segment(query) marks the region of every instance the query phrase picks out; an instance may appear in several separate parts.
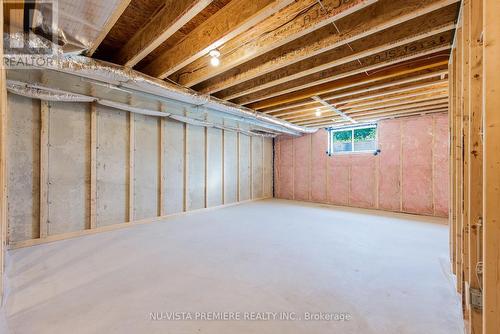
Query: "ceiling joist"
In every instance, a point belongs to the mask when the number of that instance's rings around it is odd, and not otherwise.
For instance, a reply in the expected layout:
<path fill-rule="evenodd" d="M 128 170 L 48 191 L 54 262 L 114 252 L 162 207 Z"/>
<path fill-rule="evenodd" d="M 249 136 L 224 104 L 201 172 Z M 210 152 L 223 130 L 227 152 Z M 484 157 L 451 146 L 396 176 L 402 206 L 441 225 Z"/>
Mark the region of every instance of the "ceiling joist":
<path fill-rule="evenodd" d="M 180 42 L 159 56 L 143 69 L 146 74 L 163 79 L 174 73 L 178 70 L 207 54 L 212 50 L 217 48 L 245 31 L 293 2 L 293 0 L 254 0 L 250 1 L 244 0 L 232 0 L 231 2 L 194 30 Z"/>
<path fill-rule="evenodd" d="M 454 24 L 453 10 L 431 12 L 440 6 L 447 5 L 451 2 L 447 0 L 438 4 L 434 1 L 424 1 L 422 5 L 414 1 L 408 6 L 403 6 L 405 12 L 401 13 L 401 1 L 387 2 L 380 2 L 335 23 L 340 32 L 333 27 L 329 26 L 266 54 L 201 84 L 194 87 L 199 91 L 211 94 L 224 90 L 216 96 L 225 99 L 233 99 L 257 89 L 259 85 L 266 84 L 278 79 L 285 80 L 290 76 L 300 71 L 313 70 L 313 66 L 318 66 L 371 49 L 375 53 L 378 46 L 418 35 L 426 31 L 433 31 L 437 34 L 440 28 Z M 366 22 L 360 23 L 364 17 Z M 372 15 L 379 12 L 381 15 Z M 367 22 L 366 17 L 370 18 Z"/>
<path fill-rule="evenodd" d="M 126 66 L 133 67 L 164 42 L 183 26 L 198 14 L 213 1 L 211 0 L 167 0 L 163 8 L 151 19 L 149 23 L 136 33 L 118 52 L 116 58 L 116 62 Z"/>

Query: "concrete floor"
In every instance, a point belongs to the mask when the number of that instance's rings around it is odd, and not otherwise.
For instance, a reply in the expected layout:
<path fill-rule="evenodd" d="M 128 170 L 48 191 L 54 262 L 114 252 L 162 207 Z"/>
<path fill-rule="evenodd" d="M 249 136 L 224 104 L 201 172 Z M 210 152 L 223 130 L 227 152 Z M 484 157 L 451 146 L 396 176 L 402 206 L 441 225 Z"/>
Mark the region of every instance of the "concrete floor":
<path fill-rule="evenodd" d="M 267 200 L 169 219 L 164 222 L 13 251 L 9 255 L 8 276 L 9 294 L 3 311 L 4 325 L 10 333 L 73 333 L 218 333 L 285 333 L 436 334 L 463 333 L 460 308 L 448 268 L 448 228 L 437 219 L 278 200 Z M 194 312 L 183 315 L 197 317 L 196 312 L 241 312 L 233 316 L 246 317 L 245 312 L 293 312 L 290 317 L 304 317 L 304 312 L 347 313 L 353 318 L 344 321 L 150 321 L 150 312 Z M 255 319 L 261 314 L 251 314 Z"/>

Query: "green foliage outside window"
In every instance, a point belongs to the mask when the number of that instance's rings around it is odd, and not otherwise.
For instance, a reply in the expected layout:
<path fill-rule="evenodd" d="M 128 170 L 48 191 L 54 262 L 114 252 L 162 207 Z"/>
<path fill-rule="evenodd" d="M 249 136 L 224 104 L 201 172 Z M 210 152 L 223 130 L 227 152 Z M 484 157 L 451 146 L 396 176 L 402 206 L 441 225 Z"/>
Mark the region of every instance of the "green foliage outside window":
<path fill-rule="evenodd" d="M 367 141 L 376 140 L 376 128 L 365 128 L 363 129 L 358 129 L 354 130 L 354 142 Z"/>
<path fill-rule="evenodd" d="M 334 132 L 334 142 L 341 142 L 343 143 L 352 141 L 352 130 L 346 130 L 348 131 L 344 131 Z"/>

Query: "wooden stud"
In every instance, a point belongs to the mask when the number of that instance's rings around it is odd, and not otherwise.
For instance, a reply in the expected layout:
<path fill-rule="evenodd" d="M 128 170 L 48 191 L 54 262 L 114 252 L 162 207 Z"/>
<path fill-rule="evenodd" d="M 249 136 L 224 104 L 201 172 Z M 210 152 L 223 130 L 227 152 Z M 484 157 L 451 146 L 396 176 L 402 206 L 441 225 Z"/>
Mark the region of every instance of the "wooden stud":
<path fill-rule="evenodd" d="M 90 229 L 95 229 L 97 226 L 97 169 L 98 145 L 98 127 L 97 120 L 98 116 L 95 103 L 91 103 L 90 106 L 91 109 L 90 114 L 90 225 L 89 223 Z"/>
<path fill-rule="evenodd" d="M 50 117 L 50 105 L 48 101 L 41 100 L 40 129 L 40 238 L 46 238 L 49 234 L 48 199 L 49 177 L 48 165 L 49 163 L 49 139 Z"/>
<path fill-rule="evenodd" d="M 162 117 L 159 121 L 159 135 L 160 133 L 159 157 L 160 161 L 159 166 L 159 216 L 165 216 L 166 214 L 165 202 L 166 200 L 165 196 L 166 178 L 165 164 L 166 156 L 166 118 Z M 161 104 L 161 111 L 165 112 L 164 104 Z"/>
<path fill-rule="evenodd" d="M 456 94 L 455 129 L 456 142 L 455 143 L 455 159 L 456 177 L 454 182 L 456 189 L 455 207 L 456 213 L 456 255 L 457 285 L 457 291 L 462 297 L 463 287 L 463 219 L 462 221 L 463 195 L 462 187 L 463 185 L 463 157 L 462 136 L 463 132 L 462 127 L 462 105 L 461 101 L 462 97 L 462 91 L 461 93 L 463 72 L 462 69 L 462 27 L 457 28 L 457 54 L 456 58 L 457 70 L 457 79 L 455 84 Z"/>
<path fill-rule="evenodd" d="M 188 194 L 189 180 L 189 160 L 188 162 L 189 156 L 189 149 L 188 142 L 189 138 L 188 131 L 188 124 L 185 123 L 183 124 L 184 128 L 184 169 L 183 200 L 183 211 L 186 212 L 188 211 L 188 198 L 189 192 Z"/>
<path fill-rule="evenodd" d="M 449 207 L 450 243 L 450 257 L 452 265 L 452 271 L 455 275 L 457 274 L 456 267 L 456 249 L 455 245 L 456 235 L 456 222 L 455 207 L 456 187 L 454 187 L 456 169 L 455 171 L 455 158 L 456 150 L 454 149 L 456 144 L 456 135 L 454 123 L 455 115 L 455 96 L 456 92 L 455 88 L 456 68 L 456 48 L 454 48 L 450 57 L 449 72 L 449 92 L 450 96 L 449 109 L 449 127 L 450 149 L 449 156 L 450 154 L 449 165 L 450 175 L 449 182 L 450 186 Z"/>
<path fill-rule="evenodd" d="M 208 189 L 208 162 L 209 152 L 210 148 L 208 142 L 208 129 L 206 126 L 204 129 L 204 148 L 205 146 L 204 155 L 204 203 L 204 207 L 208 209 L 208 202 L 209 204 L 208 197 L 209 192 Z"/>
<path fill-rule="evenodd" d="M 240 137 L 241 135 L 239 131 L 237 134 L 237 172 L 238 170 L 237 177 L 237 201 L 240 202 L 241 198 L 240 194 L 241 188 L 241 181 L 240 183 L 241 175 L 240 177 L 241 172 L 240 167 L 241 169 L 241 155 L 240 150 L 241 152 L 240 145 Z"/>
<path fill-rule="evenodd" d="M 253 152 L 253 136 L 249 136 L 250 146 L 249 155 L 250 153 L 250 160 L 249 158 L 250 166 L 250 171 L 249 175 L 250 181 L 250 198 L 253 199 L 254 199 L 254 195 L 255 193 L 254 189 L 253 176 L 253 167 L 254 163 L 253 161 L 254 157 Z"/>
<path fill-rule="evenodd" d="M 482 116 L 482 80 L 483 76 L 482 69 L 482 47 L 481 36 L 483 29 L 482 10 L 483 6 L 482 1 L 468 1 L 470 15 L 469 16 L 470 23 L 469 38 L 470 42 L 469 61 L 469 131 L 468 138 L 469 142 L 467 151 L 469 163 L 468 169 L 469 199 L 468 206 L 469 218 L 469 258 L 468 260 L 470 268 L 468 280 L 471 289 L 479 289 L 482 287 L 480 276 L 477 272 L 478 263 L 482 260 L 481 240 L 482 234 L 482 211 L 483 201 L 482 197 L 483 185 L 483 152 L 482 147 L 483 143 L 481 135 L 483 131 L 482 126 L 483 117 Z M 482 312 L 475 308 L 470 308 L 470 312 L 468 326 L 469 333 L 478 334 L 482 333 Z"/>
<path fill-rule="evenodd" d="M 500 66 L 500 23 L 498 19 L 498 13 L 500 13 L 500 2 L 496 0 L 484 0 L 483 5 L 484 20 L 483 25 L 484 38 L 483 69 L 484 98 L 483 102 L 484 112 L 484 176 L 483 180 L 484 192 L 483 214 L 484 222 L 483 244 L 484 250 L 484 284 L 483 288 L 484 298 L 483 315 L 484 334 L 497 334 L 500 327 L 500 214 L 499 206 L 500 196 L 500 133 L 499 129 L 500 123 L 500 96 L 499 92 L 500 80 L 498 73 Z"/>
<path fill-rule="evenodd" d="M 469 233 L 470 229 L 469 212 L 469 184 L 468 180 L 469 166 L 469 119 L 470 115 L 469 108 L 469 47 L 470 49 L 469 37 L 470 15 L 468 3 L 469 0 L 462 1 L 462 40 L 461 44 L 462 48 L 462 72 L 461 89 L 462 95 L 461 99 L 462 119 L 462 150 L 463 154 L 462 161 L 462 183 L 462 204 L 462 221 L 463 226 L 462 231 L 463 273 L 463 303 L 465 311 L 464 318 L 468 321 L 470 317 L 469 292 L 470 263 L 469 260 Z"/>
<path fill-rule="evenodd" d="M 90 57 L 96 52 L 98 48 L 119 19 L 128 6 L 132 0 L 121 0 L 117 5 L 115 9 L 112 14 L 106 22 L 99 34 L 93 42 L 92 45 L 86 53 L 87 56 Z"/>
<path fill-rule="evenodd" d="M 129 165 L 128 171 L 129 175 L 128 186 L 128 222 L 134 221 L 135 217 L 135 205 L 134 201 L 135 193 L 135 186 L 134 188 L 135 180 L 135 113 L 129 113 L 128 121 L 129 125 Z"/>
<path fill-rule="evenodd" d="M 222 204 L 226 204 L 225 187 L 225 177 L 226 173 L 225 166 L 225 134 L 226 130 L 221 130 L 221 147 L 222 157 L 221 168 L 222 168 L 221 173 L 221 177 L 222 197 Z"/>

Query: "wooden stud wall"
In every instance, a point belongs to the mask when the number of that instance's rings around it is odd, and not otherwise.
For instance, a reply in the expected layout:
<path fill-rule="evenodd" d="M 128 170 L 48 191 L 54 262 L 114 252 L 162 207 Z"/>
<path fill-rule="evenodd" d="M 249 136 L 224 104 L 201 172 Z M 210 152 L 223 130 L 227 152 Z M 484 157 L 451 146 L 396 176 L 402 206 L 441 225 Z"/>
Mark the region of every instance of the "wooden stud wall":
<path fill-rule="evenodd" d="M 499 211 L 500 193 L 500 137 L 498 129 L 500 122 L 500 81 L 498 76 L 500 65 L 498 55 L 500 51 L 500 24 L 496 17 L 500 11 L 500 3 L 496 0 L 463 0 L 455 41 L 451 56 L 449 69 L 450 91 L 450 118 L 451 162 L 450 251 L 452 262 L 452 271 L 456 275 L 457 291 L 462 300 L 467 333 L 488 334 L 498 333 L 500 326 L 500 217 Z M 478 295 L 483 306 L 478 306 L 473 301 L 473 295 Z"/>
<path fill-rule="evenodd" d="M 8 117 L 15 121 L 16 129 L 12 128 L 7 133 L 13 156 L 19 151 L 20 138 L 40 138 L 38 144 L 23 149 L 28 157 L 9 169 L 21 170 L 11 182 L 20 182 L 19 177 L 32 177 L 36 182 L 32 192 L 17 193 L 15 186 L 11 197 L 28 204 L 17 209 L 6 219 L 16 233 L 11 235 L 10 248 L 18 248 L 132 225 L 156 220 L 194 210 L 202 210 L 240 202 L 236 194 L 246 201 L 272 197 L 270 190 L 273 182 L 272 161 L 268 154 L 272 151 L 272 141 L 261 137 L 250 137 L 244 134 L 183 124 L 173 120 L 134 114 L 93 104 L 39 101 L 8 94 L 9 104 Z M 26 217 L 35 216 L 35 221 L 19 226 L 14 216 L 18 210 L 26 210 Z M 158 110 L 175 109 L 178 105 L 155 104 Z M 76 118 L 77 122 L 68 132 L 60 124 L 68 124 Z M 128 103 L 139 105 L 144 102 L 132 100 Z M 79 183 L 79 189 L 73 189 L 73 182 Z M 67 217 L 62 207 L 69 207 Z M 23 115 L 33 115 L 32 119 L 25 119 Z M 58 218 L 56 223 L 51 222 L 51 218 Z M 80 145 L 75 149 L 71 148 L 73 144 Z M 183 107 L 186 114 L 191 111 Z M 72 217 L 69 212 L 76 212 Z"/>

